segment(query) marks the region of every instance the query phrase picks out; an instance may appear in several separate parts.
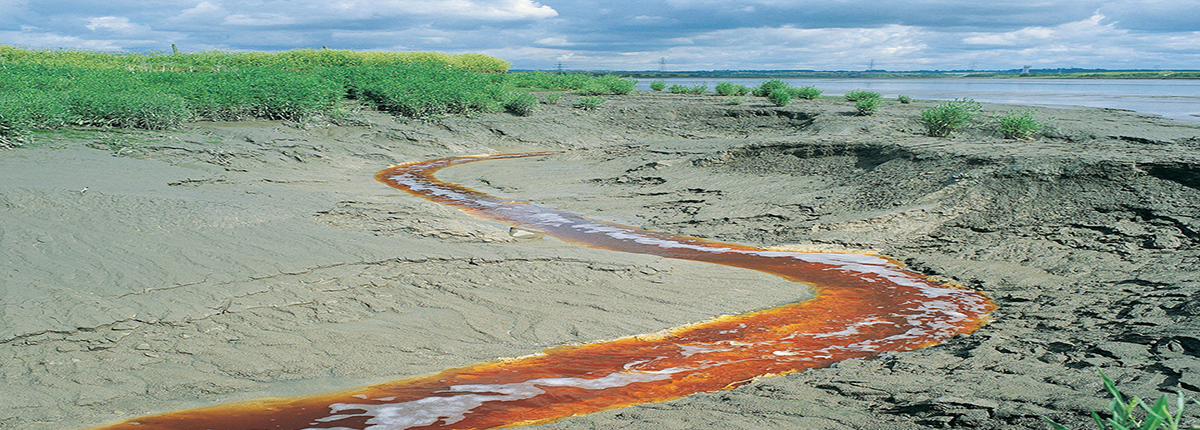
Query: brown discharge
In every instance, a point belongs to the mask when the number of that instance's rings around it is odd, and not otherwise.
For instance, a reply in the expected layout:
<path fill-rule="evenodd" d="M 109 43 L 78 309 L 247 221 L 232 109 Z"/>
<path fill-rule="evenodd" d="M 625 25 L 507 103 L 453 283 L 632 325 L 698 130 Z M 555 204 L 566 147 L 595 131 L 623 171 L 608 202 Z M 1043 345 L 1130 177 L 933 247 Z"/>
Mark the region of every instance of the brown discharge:
<path fill-rule="evenodd" d="M 481 429 L 549 422 L 570 416 L 643 403 L 663 401 L 698 393 L 732 388 L 761 376 L 782 374 L 824 366 L 850 358 L 870 358 L 887 351 L 910 350 L 932 345 L 958 334 L 968 333 L 982 326 L 995 305 L 981 293 L 938 283 L 904 269 L 893 260 L 873 255 L 782 252 L 658 233 L 586 218 L 558 210 L 500 199 L 463 187 L 435 180 L 433 173 L 442 168 L 482 160 L 550 155 L 546 152 L 439 159 L 391 167 L 376 174 L 379 181 L 421 197 L 454 206 L 478 216 L 543 231 L 561 239 L 598 248 L 701 261 L 759 270 L 815 286 L 818 295 L 811 300 L 673 329 L 663 333 L 550 349 L 533 356 L 448 370 L 430 376 L 401 380 L 349 391 L 303 398 L 254 401 L 139 418 L 102 429 L 372 429 Z"/>

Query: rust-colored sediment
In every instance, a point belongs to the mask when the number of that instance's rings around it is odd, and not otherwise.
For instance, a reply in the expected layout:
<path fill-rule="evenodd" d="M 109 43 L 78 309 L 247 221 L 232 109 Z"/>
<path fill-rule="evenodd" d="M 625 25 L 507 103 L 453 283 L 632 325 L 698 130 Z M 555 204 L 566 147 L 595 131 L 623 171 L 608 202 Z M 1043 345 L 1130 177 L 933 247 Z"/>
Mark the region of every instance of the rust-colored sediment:
<path fill-rule="evenodd" d="M 554 421 L 569 416 L 734 387 L 758 377 L 821 367 L 846 359 L 873 357 L 882 352 L 918 349 L 979 328 L 995 305 L 979 292 L 941 284 L 906 270 L 893 260 L 875 255 L 770 251 L 744 246 L 669 235 L 586 218 L 558 210 L 504 200 L 433 178 L 433 173 L 445 167 L 482 160 L 549 155 L 543 152 L 439 159 L 391 167 L 376 174 L 377 180 L 427 199 L 461 208 L 475 215 L 541 231 L 557 238 L 598 248 L 715 263 L 757 270 L 814 285 L 818 295 L 811 300 L 674 329 L 670 332 L 552 349 L 530 357 L 447 370 L 431 376 L 402 380 L 345 392 L 304 398 L 255 401 L 139 418 L 103 429 L 372 429 L 480 429 Z"/>

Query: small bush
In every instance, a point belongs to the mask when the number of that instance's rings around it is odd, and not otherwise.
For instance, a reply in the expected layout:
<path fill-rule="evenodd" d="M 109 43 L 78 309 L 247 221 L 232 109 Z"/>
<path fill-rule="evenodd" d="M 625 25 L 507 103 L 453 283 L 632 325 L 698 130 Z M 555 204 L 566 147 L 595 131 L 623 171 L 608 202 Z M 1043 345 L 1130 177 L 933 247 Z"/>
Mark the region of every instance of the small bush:
<path fill-rule="evenodd" d="M 872 115 L 877 111 L 882 101 L 878 98 L 872 98 L 860 98 L 855 104 L 858 115 L 865 116 Z"/>
<path fill-rule="evenodd" d="M 910 96 L 904 95 L 899 95 L 898 94 L 897 99 L 901 104 L 908 104 L 912 102 L 912 98 Z"/>
<path fill-rule="evenodd" d="M 528 116 L 537 108 L 539 101 L 537 96 L 529 93 L 511 93 L 505 100 L 503 105 L 506 110 L 518 116 Z"/>
<path fill-rule="evenodd" d="M 791 95 L 796 98 L 805 99 L 815 99 L 821 95 L 823 91 L 812 86 L 804 86 L 806 87 L 795 88 L 791 90 Z"/>
<path fill-rule="evenodd" d="M 591 82 L 576 90 L 575 93 L 579 95 L 590 96 L 594 96 L 608 94 L 611 90 L 605 85 L 598 82 Z"/>
<path fill-rule="evenodd" d="M 674 84 L 667 88 L 667 91 L 673 94 L 691 94 L 691 88 L 689 87 L 677 84 Z"/>
<path fill-rule="evenodd" d="M 666 82 L 661 80 L 651 81 L 650 88 L 654 91 L 663 91 L 666 87 Z"/>
<path fill-rule="evenodd" d="M 734 84 L 729 82 L 721 82 L 716 85 L 715 90 L 716 93 L 721 96 L 743 96 L 749 94 L 750 90 L 749 88 L 743 85 Z"/>
<path fill-rule="evenodd" d="M 555 92 L 544 94 L 543 103 L 551 105 L 557 105 L 561 98 L 562 94 Z"/>
<path fill-rule="evenodd" d="M 628 94 L 633 91 L 638 81 L 634 79 L 625 78 L 615 75 L 605 75 L 596 79 L 596 82 L 606 87 L 609 93 L 616 95 L 623 95 Z"/>
<path fill-rule="evenodd" d="M 737 96 L 735 97 L 731 97 L 727 99 L 724 103 L 726 105 L 741 105 L 744 101 L 744 100 L 741 96 Z"/>
<path fill-rule="evenodd" d="M 579 99 L 574 103 L 574 107 L 579 109 L 586 110 L 593 110 L 597 108 L 601 105 L 607 100 L 602 97 L 596 96 L 590 96 L 588 97 L 584 97 Z"/>
<path fill-rule="evenodd" d="M 1025 140 L 1030 139 L 1046 125 L 1048 121 L 1039 121 L 1034 116 L 1037 112 L 1034 108 L 1021 111 L 1008 111 L 1007 115 L 997 120 L 997 128 L 1005 138 Z"/>
<path fill-rule="evenodd" d="M 781 107 L 785 106 L 789 104 L 791 100 L 791 93 L 785 89 L 781 89 L 773 92 L 767 95 L 768 100 L 769 100 L 777 106 Z"/>
<path fill-rule="evenodd" d="M 939 104 L 933 108 L 922 110 L 920 119 L 929 136 L 944 137 L 959 129 L 964 125 L 973 120 L 982 109 L 980 104 L 969 98 L 964 98 L 951 101 L 947 101 Z"/>
<path fill-rule="evenodd" d="M 789 88 L 789 84 L 777 79 L 771 79 L 761 83 L 753 89 L 752 94 L 758 97 L 766 97 L 777 90 L 785 90 Z"/>
<path fill-rule="evenodd" d="M 879 98 L 882 96 L 878 93 L 869 91 L 861 90 L 856 89 L 846 93 L 844 96 L 845 100 L 850 101 L 857 101 L 861 99 L 868 98 Z"/>

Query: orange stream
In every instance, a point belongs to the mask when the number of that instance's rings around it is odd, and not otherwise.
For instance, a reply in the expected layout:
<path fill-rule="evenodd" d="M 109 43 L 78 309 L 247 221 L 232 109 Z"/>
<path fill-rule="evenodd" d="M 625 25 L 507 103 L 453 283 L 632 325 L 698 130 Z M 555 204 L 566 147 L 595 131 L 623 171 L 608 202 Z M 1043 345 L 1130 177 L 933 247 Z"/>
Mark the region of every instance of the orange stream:
<path fill-rule="evenodd" d="M 708 262 L 762 271 L 815 286 L 818 295 L 811 300 L 677 328 L 668 332 L 575 346 L 557 347 L 529 357 L 446 370 L 434 375 L 391 382 L 349 391 L 303 398 L 262 400 L 144 417 L 113 425 L 103 429 L 223 429 L 482 429 L 553 421 L 569 416 L 736 387 L 758 377 L 826 366 L 845 359 L 873 357 L 885 351 L 913 350 L 980 328 L 994 304 L 982 293 L 937 283 L 886 258 L 874 255 L 769 251 L 751 247 L 659 233 L 583 217 L 537 205 L 507 201 L 471 189 L 435 180 L 433 173 L 442 168 L 480 160 L 540 156 L 550 153 L 530 153 L 438 159 L 395 166 L 377 173 L 378 181 L 434 201 L 454 206 L 481 217 L 542 231 L 557 238 L 597 248 Z"/>

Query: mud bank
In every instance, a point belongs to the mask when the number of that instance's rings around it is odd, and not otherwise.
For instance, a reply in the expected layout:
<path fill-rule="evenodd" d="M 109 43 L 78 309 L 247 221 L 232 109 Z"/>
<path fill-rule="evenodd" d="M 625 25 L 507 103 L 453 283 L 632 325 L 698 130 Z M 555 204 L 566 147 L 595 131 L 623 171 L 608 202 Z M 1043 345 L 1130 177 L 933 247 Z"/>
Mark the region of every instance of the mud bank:
<path fill-rule="evenodd" d="M 886 104 L 874 117 L 853 116 L 853 105 L 835 100 L 808 101 L 777 109 L 758 99 L 728 107 L 717 97 L 644 93 L 612 98 L 598 111 L 571 110 L 571 96 L 528 117 L 494 114 L 414 122 L 364 110 L 353 124 L 202 123 L 174 132 L 75 131 L 38 136 L 33 146 L 0 153 L 0 429 L 80 429 L 137 415 L 246 399 L 346 388 L 537 351 L 556 345 L 616 338 L 806 299 L 810 291 L 760 273 L 712 265 L 587 249 L 526 234 L 405 195 L 374 182 L 372 173 L 391 164 L 454 155 L 535 150 L 565 150 L 560 156 L 460 166 L 438 176 L 493 194 L 648 229 L 765 247 L 878 250 L 923 271 L 990 292 L 1000 307 L 989 327 L 935 347 L 754 382 L 733 390 L 570 418 L 546 428 L 1042 428 L 1041 415 L 1082 428 L 1086 412 L 1105 405 L 1093 367 L 1103 368 L 1128 393 L 1150 398 L 1177 390 L 1200 396 L 1200 169 L 1200 126 L 1130 112 L 1095 109 L 1041 110 L 1056 118 L 1045 136 L 1033 141 L 1005 141 L 979 125 L 945 140 L 923 136 L 915 117 L 932 103 Z M 1012 106 L 986 106 L 995 115 Z"/>

